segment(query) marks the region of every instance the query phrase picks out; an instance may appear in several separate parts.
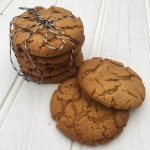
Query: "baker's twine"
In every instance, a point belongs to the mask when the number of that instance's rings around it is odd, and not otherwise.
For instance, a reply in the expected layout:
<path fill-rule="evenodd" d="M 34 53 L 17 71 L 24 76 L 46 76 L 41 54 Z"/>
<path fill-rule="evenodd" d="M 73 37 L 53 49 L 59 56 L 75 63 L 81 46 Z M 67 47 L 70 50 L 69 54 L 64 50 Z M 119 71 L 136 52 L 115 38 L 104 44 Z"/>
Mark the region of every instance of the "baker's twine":
<path fill-rule="evenodd" d="M 28 81 L 32 81 L 36 83 L 40 84 L 43 82 L 44 78 L 43 72 L 42 71 L 38 69 L 38 67 L 33 61 L 33 57 L 29 52 L 28 42 L 32 35 L 37 33 L 39 31 L 44 28 L 47 28 L 47 32 L 45 33 L 44 34 L 44 41 L 47 47 L 51 50 L 59 51 L 63 49 L 65 45 L 65 40 L 60 36 L 64 36 L 67 40 L 69 40 L 72 45 L 71 53 L 70 58 L 70 62 L 68 68 L 68 76 L 69 78 L 72 77 L 72 70 L 74 63 L 75 52 L 75 48 L 77 44 L 76 40 L 65 34 L 64 30 L 59 28 L 53 24 L 57 21 L 70 17 L 74 17 L 72 14 L 67 16 L 62 16 L 62 17 L 51 20 L 52 21 L 47 20 L 38 13 L 37 9 L 32 8 L 20 7 L 18 8 L 22 10 L 27 10 L 28 12 L 34 16 L 34 18 L 27 16 L 23 16 L 21 15 L 14 17 L 10 23 L 10 60 L 12 65 L 14 69 L 18 74 L 18 75 L 23 77 L 24 79 Z M 13 62 L 12 55 L 12 50 L 13 50 L 16 57 L 17 58 L 12 40 L 15 34 L 21 31 L 30 32 L 26 39 L 24 43 L 24 47 L 23 51 L 25 52 L 29 59 L 32 65 L 38 73 L 40 77 L 40 81 L 37 82 L 35 81 L 31 78 L 23 73 L 22 70 L 21 65 L 17 59 L 20 69 L 20 70 L 16 68 Z M 31 25 L 29 25 L 23 28 L 18 29 L 13 33 L 12 34 L 13 25 L 14 21 L 18 18 L 23 18 L 37 22 L 37 24 Z M 48 41 L 48 35 L 49 33 L 53 34 L 53 37 L 49 39 L 51 40 L 55 38 L 61 40 L 62 43 L 60 47 L 56 48 L 49 44 Z M 34 31 L 30 30 L 32 28 L 36 26 L 42 26 L 40 27 Z M 53 30 L 57 30 L 58 32 L 59 33 L 54 33 Z"/>

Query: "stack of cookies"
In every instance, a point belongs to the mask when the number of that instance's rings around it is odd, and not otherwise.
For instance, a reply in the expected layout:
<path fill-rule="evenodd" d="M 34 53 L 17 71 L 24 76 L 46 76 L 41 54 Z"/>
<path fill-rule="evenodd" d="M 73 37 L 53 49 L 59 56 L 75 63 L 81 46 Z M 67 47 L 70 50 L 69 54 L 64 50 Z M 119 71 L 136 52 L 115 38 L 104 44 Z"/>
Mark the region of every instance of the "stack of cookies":
<path fill-rule="evenodd" d="M 78 67 L 83 60 L 83 56 L 81 50 L 81 48 L 84 42 L 84 30 L 82 22 L 80 18 L 76 18 L 71 12 L 62 8 L 53 6 L 47 9 L 42 7 L 30 8 L 20 8 L 26 11 L 24 13 L 16 17 L 12 20 L 10 29 L 11 33 L 10 35 L 11 47 L 13 49 L 19 63 L 23 75 L 27 80 L 31 80 L 36 82 L 45 83 L 59 83 L 67 79 L 76 75 Z"/>
<path fill-rule="evenodd" d="M 145 97 L 145 89 L 141 79 L 133 70 L 128 67 L 124 67 L 122 63 L 118 62 L 108 59 L 103 59 L 98 57 L 88 60 L 84 61 L 82 65 L 80 66 L 77 78 L 70 79 L 59 85 L 58 89 L 54 93 L 51 100 L 51 105 L 50 105 L 52 117 L 56 120 L 57 126 L 62 132 L 73 140 L 75 140 L 81 143 L 92 145 L 107 143 L 116 137 L 122 132 L 123 128 L 127 123 L 129 116 L 129 110 L 135 109 L 141 105 Z"/>

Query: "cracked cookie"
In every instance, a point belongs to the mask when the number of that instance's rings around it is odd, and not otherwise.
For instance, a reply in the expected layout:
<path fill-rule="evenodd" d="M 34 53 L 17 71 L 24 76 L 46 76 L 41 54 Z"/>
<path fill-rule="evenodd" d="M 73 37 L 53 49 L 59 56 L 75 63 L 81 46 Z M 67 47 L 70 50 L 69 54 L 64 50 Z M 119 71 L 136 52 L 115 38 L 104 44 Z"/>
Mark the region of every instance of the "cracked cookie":
<path fill-rule="evenodd" d="M 32 55 L 42 57 L 48 57 L 57 56 L 63 54 L 67 52 L 71 52 L 73 46 L 72 45 L 72 41 L 74 42 L 77 48 L 77 49 L 81 49 L 82 45 L 84 41 L 84 29 L 83 24 L 80 18 L 75 17 L 71 12 L 63 8 L 53 6 L 47 9 L 43 7 L 37 7 L 35 8 L 38 13 L 39 14 L 46 19 L 51 23 L 52 23 L 51 27 L 52 29 L 47 28 L 42 26 L 44 25 L 43 24 L 37 25 L 35 25 L 39 23 L 34 20 L 36 20 L 34 15 L 33 15 L 27 11 L 20 15 L 23 16 L 27 16 L 24 18 L 18 17 L 14 20 L 13 24 L 13 28 L 12 32 L 16 34 L 13 35 L 12 42 L 15 50 L 16 49 L 25 49 L 25 44 L 26 39 L 30 36 L 27 43 L 28 48 L 28 52 Z M 62 48 L 59 50 L 54 50 L 54 48 L 56 49 Z M 21 30 L 19 29 L 25 28 L 27 29 Z M 20 30 L 20 31 L 16 33 L 15 32 L 19 30 Z M 33 32 L 32 36 L 29 35 Z M 46 36 L 46 41 L 45 39 Z M 59 39 L 61 38 L 62 40 Z"/>
<path fill-rule="evenodd" d="M 98 58 L 93 58 L 85 61 L 81 66 L 78 73 L 78 81 L 80 86 L 85 93 L 91 98 L 107 107 L 112 107 L 116 109 L 122 109 L 126 110 L 133 109 L 141 105 L 144 100 L 145 96 L 145 89 L 141 79 L 133 70 L 128 67 L 125 67 L 122 63 L 108 59 L 104 59 L 100 58 L 96 57 Z"/>
<path fill-rule="evenodd" d="M 66 63 L 65 65 L 61 64 L 63 65 L 56 67 L 58 66 L 49 67 L 49 69 L 46 65 L 45 68 L 43 65 L 39 66 L 38 65 L 38 70 L 43 73 L 44 78 L 45 77 L 50 76 L 56 76 L 64 73 L 69 71 L 69 67 Z M 39 76 L 39 73 L 35 68 L 30 62 L 29 60 L 28 63 L 25 59 L 18 56 L 17 55 L 18 59 L 18 60 L 20 64 L 20 68 L 21 66 L 22 71 L 33 75 L 35 76 Z M 72 70 L 77 70 L 79 66 L 83 61 L 83 55 L 81 51 L 79 51 L 75 57 L 74 66 L 73 65 Z"/>
<path fill-rule="evenodd" d="M 82 22 L 80 18 L 76 17 L 69 11 L 63 8 L 53 6 L 47 9 L 39 6 L 40 7 L 31 8 L 21 7 L 19 8 L 26 11 L 20 15 L 13 18 L 10 24 L 10 44 L 11 50 L 13 50 L 20 66 L 22 73 L 25 73 L 24 79 L 28 80 L 32 79 L 35 81 L 39 80 L 39 76 L 41 77 L 40 81 L 43 83 L 48 83 L 55 82 L 57 83 L 64 80 L 76 75 L 79 66 L 83 60 L 83 56 L 81 50 L 85 38 L 84 33 L 84 28 Z M 17 69 L 13 63 L 13 60 L 11 56 L 11 62 L 15 70 L 18 72 L 20 71 Z M 60 77 L 60 74 L 64 75 L 64 77 Z M 54 77 L 55 79 L 53 80 L 49 77 Z M 45 77 L 44 81 L 42 82 L 43 77 Z M 21 77 L 22 75 L 18 73 Z M 68 77 L 65 75 L 68 74 Z M 30 79 L 27 78 L 30 77 Z"/>
<path fill-rule="evenodd" d="M 44 77 L 41 83 L 42 84 L 54 84 L 61 83 L 68 79 L 68 72 L 64 72 L 64 73 L 54 76 L 48 76 Z M 36 82 L 40 82 L 41 80 L 40 76 L 36 76 L 28 72 L 26 72 L 22 70 L 22 71 L 24 74 L 25 75 L 29 77 L 32 81 Z M 77 71 L 78 70 L 74 69 L 72 71 L 72 77 L 74 77 L 76 75 Z"/>
<path fill-rule="evenodd" d="M 45 70 L 54 68 L 56 68 L 54 69 L 59 68 L 63 66 L 68 66 L 68 65 L 70 62 L 70 56 L 67 56 L 68 58 L 68 60 L 61 61 L 63 56 L 64 59 L 65 56 L 63 55 L 60 57 L 56 57 L 52 59 L 49 59 L 49 61 L 44 61 L 44 58 L 43 60 L 44 64 L 41 63 L 36 60 L 37 59 L 33 57 L 32 59 L 35 65 L 37 65 L 38 69 L 43 70 L 41 71 L 45 71 Z M 24 54 L 20 51 L 16 51 L 16 55 L 17 59 L 21 66 L 26 66 L 26 67 L 31 69 L 35 69 L 35 68 L 30 61 L 28 57 L 24 52 Z M 74 63 L 78 65 L 76 66 L 78 66 L 82 63 L 84 58 L 83 57 L 83 53 L 80 51 L 78 51 L 74 58 Z M 50 62 L 52 63 L 49 63 Z"/>
<path fill-rule="evenodd" d="M 47 64 L 50 65 L 55 65 L 62 64 L 68 61 L 69 61 L 70 55 L 72 53 L 67 53 L 56 57 L 52 57 L 48 58 L 44 57 L 38 57 L 32 56 L 32 59 L 34 63 L 38 64 L 43 65 L 43 66 Z M 17 56 L 17 58 L 23 59 L 29 62 L 30 62 L 29 58 L 28 57 L 25 53 L 26 52 L 22 52 L 24 51 L 20 49 L 18 50 L 15 51 L 15 52 Z"/>
<path fill-rule="evenodd" d="M 43 72 L 43 76 L 45 77 L 52 76 L 56 76 L 62 74 L 66 72 L 68 72 L 68 67 L 66 66 L 62 66 L 62 67 L 55 69 L 51 68 L 53 69 L 50 68 L 44 71 L 41 70 L 39 71 Z M 40 77 L 40 74 L 34 69 L 29 68 L 23 65 L 21 67 L 22 71 L 27 72 L 35 76 Z M 73 69 L 76 69 L 74 66 Z"/>
<path fill-rule="evenodd" d="M 100 104 L 94 101 L 88 99 L 83 96 L 82 95 L 76 78 L 72 78 L 74 79 L 70 79 L 59 85 L 58 89 L 54 92 L 52 97 L 51 100 L 50 108 L 51 112 L 51 116 L 56 120 L 57 124 L 57 128 L 59 128 L 62 132 L 73 140 L 75 140 L 81 143 L 89 144 L 90 145 L 94 145 L 104 143 L 106 143 L 113 139 L 119 135 L 123 129 L 123 128 L 127 123 L 129 115 L 128 111 L 124 110 L 119 110 L 109 109 L 104 107 Z"/>

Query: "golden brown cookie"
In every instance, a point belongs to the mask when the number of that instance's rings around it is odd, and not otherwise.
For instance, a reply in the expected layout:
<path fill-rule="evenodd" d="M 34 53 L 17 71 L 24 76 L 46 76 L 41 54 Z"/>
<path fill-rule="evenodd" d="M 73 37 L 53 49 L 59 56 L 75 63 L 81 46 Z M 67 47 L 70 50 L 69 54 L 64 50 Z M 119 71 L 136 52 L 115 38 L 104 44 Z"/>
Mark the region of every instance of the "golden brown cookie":
<path fill-rule="evenodd" d="M 42 64 L 35 61 L 33 61 L 36 66 L 41 70 L 44 71 L 48 69 L 56 69 L 61 67 L 62 66 L 67 66 L 68 64 L 68 60 L 64 62 L 59 64 L 50 64 L 48 63 Z M 23 57 L 17 53 L 17 55 L 16 53 L 17 59 L 18 61 L 21 66 L 25 66 L 31 69 L 35 69 L 35 68 L 27 56 L 25 57 Z"/>
<path fill-rule="evenodd" d="M 63 66 L 56 69 L 54 69 L 52 68 L 53 69 L 50 68 L 46 70 L 42 71 L 43 70 L 39 70 L 42 74 L 43 72 L 43 76 L 46 77 L 51 76 L 55 76 L 65 73 L 63 72 L 68 72 L 68 66 Z M 37 70 L 29 68 L 23 65 L 21 67 L 22 71 L 27 72 L 35 76 L 39 77 L 40 75 L 37 71 Z"/>
<path fill-rule="evenodd" d="M 94 145 L 102 143 L 106 143 L 111 140 L 118 136 L 121 132 L 126 124 L 129 116 L 128 111 L 109 109 L 104 107 L 98 103 L 94 101 L 86 99 L 81 93 L 77 80 L 75 78 L 71 79 L 70 79 L 59 85 L 58 89 L 54 92 L 51 101 L 50 108 L 51 112 L 51 116 L 55 119 L 57 123 L 57 127 L 66 135 L 72 139 L 78 141 L 78 142 L 87 144 Z"/>
<path fill-rule="evenodd" d="M 133 70 L 128 67 L 124 67 L 123 63 L 117 62 L 109 59 L 95 58 L 91 58 L 93 59 L 86 60 L 81 66 L 79 70 L 78 77 L 78 81 L 80 86 L 85 93 L 91 98 L 107 107 L 112 107 L 116 109 L 124 109 L 126 110 L 135 108 L 141 105 L 144 99 L 145 95 L 145 89 L 141 79 Z"/>
<path fill-rule="evenodd" d="M 14 28 L 12 31 L 14 34 L 18 29 L 23 28 L 27 28 L 29 29 L 19 31 L 13 36 L 12 41 L 13 44 L 15 49 L 22 48 L 20 49 L 25 49 L 25 44 L 24 44 L 26 40 L 30 34 L 38 29 L 39 29 L 36 33 L 32 34 L 28 40 L 27 44 L 28 50 L 30 54 L 35 56 L 46 57 L 57 56 L 71 51 L 73 46 L 72 42 L 75 44 L 77 49 L 81 49 L 82 45 L 84 41 L 84 28 L 82 22 L 80 18 L 76 18 L 71 12 L 65 9 L 59 7 L 55 7 L 53 6 L 47 9 L 42 7 L 37 7 L 35 8 L 38 13 L 39 14 L 46 19 L 52 23 L 51 28 L 53 29 L 51 29 L 54 34 L 53 34 L 49 32 L 47 36 L 47 44 L 45 41 L 46 33 L 48 32 L 48 28 L 45 27 L 41 29 L 40 28 L 44 25 L 39 25 L 37 26 L 37 22 L 32 20 L 36 20 L 35 16 L 31 14 L 27 11 L 22 14 L 21 16 L 27 16 L 24 18 L 19 17 L 14 20 L 13 24 Z M 59 50 L 55 50 L 50 47 L 58 48 L 58 49 L 62 47 L 63 48 Z M 35 24 L 36 26 L 32 27 L 28 27 Z M 57 33 L 57 36 L 53 35 Z M 30 17 L 30 19 L 28 18 L 27 17 Z M 59 39 L 61 38 L 62 40 Z M 47 45 L 49 44 L 50 46 Z"/>
<path fill-rule="evenodd" d="M 54 66 L 50 68 L 46 68 L 46 66 L 44 70 L 44 68 L 37 67 L 37 70 L 36 70 L 34 66 L 33 67 L 31 63 L 29 64 L 31 64 L 28 68 L 28 62 L 27 65 L 25 60 L 24 62 L 24 58 L 17 56 L 18 58 L 18 60 L 20 64 L 20 66 L 23 72 L 26 72 L 35 76 L 39 77 L 40 75 L 40 73 L 38 71 L 40 71 L 43 75 L 45 77 L 52 76 L 56 76 L 62 74 L 66 72 L 69 72 L 69 66 L 70 62 L 69 60 L 68 64 L 64 65 L 62 65 L 59 67 Z M 72 69 L 75 70 L 77 70 L 79 66 L 83 61 L 83 56 L 81 51 L 79 51 L 77 55 L 75 57 L 74 61 L 74 65 Z"/>
<path fill-rule="evenodd" d="M 71 55 L 70 51 L 69 53 L 66 53 L 62 55 L 54 57 L 39 57 L 31 56 L 33 61 L 34 62 L 41 65 L 53 65 L 62 64 L 70 60 Z M 15 54 L 16 54 L 18 59 L 21 58 L 27 61 L 30 61 L 29 58 L 25 52 L 21 49 L 17 49 L 16 51 L 15 49 Z M 79 50 L 75 53 L 75 57 L 79 51 L 80 53 L 80 50 Z"/>
<path fill-rule="evenodd" d="M 31 74 L 28 72 L 26 72 L 22 70 L 23 74 L 27 76 L 29 80 L 30 79 L 32 81 L 41 83 L 42 84 L 43 83 L 44 84 L 48 84 L 61 83 L 68 79 L 69 78 L 69 74 L 68 71 L 63 73 L 56 76 L 50 76 L 44 77 L 44 80 L 43 78 L 42 83 L 41 81 L 41 77 L 36 76 Z M 75 75 L 76 77 L 77 71 L 76 69 L 73 69 L 71 74 L 73 78 Z"/>
<path fill-rule="evenodd" d="M 40 70 L 44 71 L 48 69 L 55 69 L 66 66 L 66 67 L 68 66 L 70 62 L 70 56 L 68 57 L 69 59 L 67 61 L 57 64 L 51 64 L 47 63 L 47 64 L 43 64 L 37 63 L 36 59 L 35 61 L 33 61 L 37 66 L 39 69 Z M 27 55 L 26 54 L 22 55 L 22 52 L 17 52 L 16 54 L 18 61 L 19 62 L 21 66 L 26 66 L 26 67 L 31 69 L 35 69 L 35 68 L 30 61 Z M 81 51 L 79 51 L 75 56 L 74 60 L 76 65 L 78 66 L 82 63 L 84 58 L 83 59 L 83 55 Z M 56 62 L 58 62 L 57 59 L 59 58 L 56 58 Z M 55 62 L 55 60 L 51 60 L 54 62 Z M 63 55 L 62 57 L 64 57 Z M 46 61 L 44 62 L 46 63 Z M 61 60 L 61 57 L 60 58 Z"/>

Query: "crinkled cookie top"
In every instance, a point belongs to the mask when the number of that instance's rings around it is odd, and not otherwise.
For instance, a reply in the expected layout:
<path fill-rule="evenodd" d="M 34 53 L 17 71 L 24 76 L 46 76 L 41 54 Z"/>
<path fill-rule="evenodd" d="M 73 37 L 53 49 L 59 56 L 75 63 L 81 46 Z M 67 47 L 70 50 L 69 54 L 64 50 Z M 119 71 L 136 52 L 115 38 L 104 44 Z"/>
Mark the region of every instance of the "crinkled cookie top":
<path fill-rule="evenodd" d="M 78 141 L 78 142 L 87 144 L 94 145 L 101 143 L 105 143 L 109 141 L 119 135 L 123 128 L 126 124 L 128 120 L 128 111 L 115 110 L 106 108 L 101 105 L 95 101 L 86 99 L 81 93 L 78 83 L 76 79 L 70 79 L 59 85 L 58 89 L 55 91 L 52 97 L 51 102 L 50 108 L 52 117 L 56 120 L 57 124 L 57 127 L 66 135 L 72 139 Z"/>
<path fill-rule="evenodd" d="M 78 76 L 78 80 L 81 87 L 88 96 L 94 100 L 106 106 L 107 107 L 112 107 L 116 109 L 132 109 L 137 107 L 141 105 L 144 99 L 145 95 L 145 89 L 141 79 L 133 70 L 128 67 L 123 67 L 125 66 L 121 63 L 108 59 L 97 58 L 93 58 L 86 61 L 82 64 L 79 70 Z"/>
<path fill-rule="evenodd" d="M 37 26 L 37 22 L 35 16 L 31 14 L 27 11 L 20 15 L 21 16 L 26 16 L 31 18 L 24 18 L 18 17 L 14 20 L 13 25 L 14 27 L 12 31 L 13 33 L 19 29 L 23 28 L 27 28 L 24 30 L 22 30 L 16 33 L 13 38 L 12 41 L 15 48 L 16 49 L 20 48 L 23 49 L 25 48 L 25 42 L 27 38 L 30 34 L 38 29 L 40 29 L 35 33 L 32 34 L 27 42 L 28 49 L 29 53 L 35 56 L 46 57 L 54 56 L 66 53 L 66 52 L 71 51 L 72 47 L 72 44 L 68 37 L 73 39 L 74 42 L 81 48 L 82 45 L 84 41 L 84 30 L 82 22 L 80 18 L 76 18 L 71 12 L 65 9 L 59 7 L 55 7 L 53 6 L 47 9 L 42 7 L 37 7 L 35 8 L 41 16 L 48 20 L 48 21 L 52 21 L 52 23 L 55 27 L 60 29 L 67 37 L 61 34 L 57 30 L 52 27 L 53 28 L 50 28 L 51 31 L 58 35 L 58 36 L 55 35 L 49 32 L 47 38 L 47 40 L 48 44 L 55 48 L 60 48 L 63 44 L 62 39 L 65 42 L 64 47 L 60 50 L 56 50 L 49 48 L 45 42 L 45 33 L 48 32 L 48 28 L 44 27 L 41 30 L 40 28 L 44 25 L 41 25 Z M 31 25 L 36 25 L 36 26 L 29 28 L 27 27 Z M 57 19 L 62 17 L 66 17 L 58 20 Z M 60 40 L 61 36 L 62 40 Z M 57 20 L 55 21 L 52 20 Z"/>

